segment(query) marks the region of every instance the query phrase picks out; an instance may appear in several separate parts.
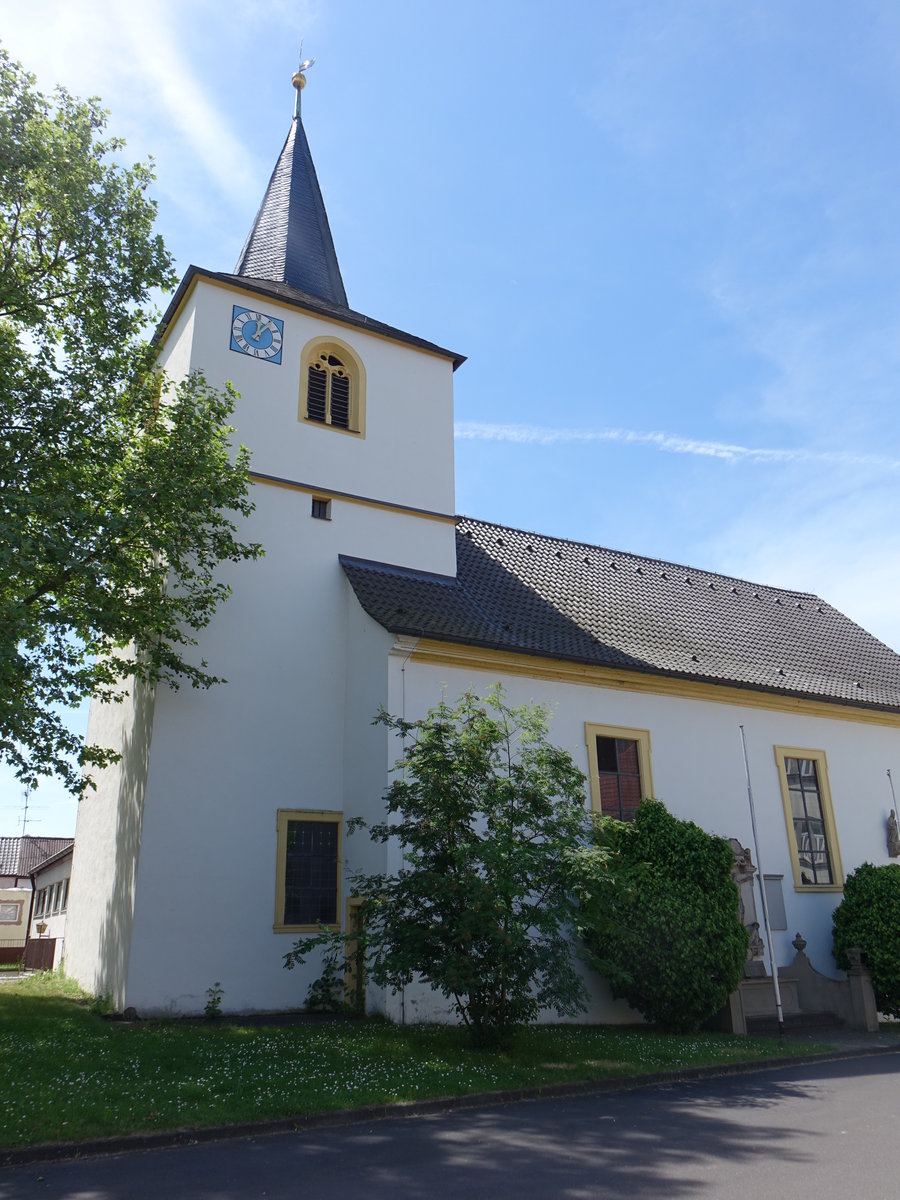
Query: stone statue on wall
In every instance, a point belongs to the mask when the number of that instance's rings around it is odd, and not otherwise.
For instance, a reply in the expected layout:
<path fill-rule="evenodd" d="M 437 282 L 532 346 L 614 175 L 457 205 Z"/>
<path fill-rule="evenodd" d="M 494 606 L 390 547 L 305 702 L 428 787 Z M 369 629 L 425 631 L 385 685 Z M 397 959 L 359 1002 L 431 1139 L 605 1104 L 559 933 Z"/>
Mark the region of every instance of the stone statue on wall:
<path fill-rule="evenodd" d="M 750 934 L 746 961 L 744 967 L 744 975 L 748 977 L 765 973 L 764 958 L 765 944 L 759 932 L 760 928 L 757 914 L 754 890 L 754 878 L 758 870 L 753 862 L 749 848 L 743 846 L 737 838 L 728 839 L 734 858 L 734 862 L 731 873 L 739 894 L 739 918 Z"/>
<path fill-rule="evenodd" d="M 887 847 L 890 857 L 895 858 L 900 857 L 900 828 L 898 824 L 896 813 L 892 810 L 888 818 L 887 825 Z"/>

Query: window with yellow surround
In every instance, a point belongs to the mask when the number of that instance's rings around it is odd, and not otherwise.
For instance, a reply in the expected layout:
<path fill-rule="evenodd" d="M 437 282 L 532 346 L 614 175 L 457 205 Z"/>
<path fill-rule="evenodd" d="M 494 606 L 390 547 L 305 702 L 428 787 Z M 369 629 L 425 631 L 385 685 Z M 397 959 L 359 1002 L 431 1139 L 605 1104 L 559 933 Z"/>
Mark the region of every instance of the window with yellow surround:
<path fill-rule="evenodd" d="M 338 928 L 340 921 L 342 814 L 337 812 L 302 810 L 278 810 L 275 913 L 274 928 L 278 931 L 297 931 L 316 930 L 322 925 Z"/>
<path fill-rule="evenodd" d="M 843 875 L 829 786 L 826 758 L 824 751 L 775 746 L 775 756 L 781 789 L 789 845 L 792 861 L 795 889 L 805 891 L 837 891 L 843 888 Z"/>
<path fill-rule="evenodd" d="M 365 432 L 365 371 L 361 360 L 348 344 L 333 338 L 314 338 L 304 346 L 301 357 L 301 389 L 299 411 L 299 420 L 363 436 Z"/>
<path fill-rule="evenodd" d="M 592 807 L 593 811 L 624 820 L 631 820 L 642 799 L 653 795 L 649 731 L 588 723 L 585 727 L 589 767 Z"/>

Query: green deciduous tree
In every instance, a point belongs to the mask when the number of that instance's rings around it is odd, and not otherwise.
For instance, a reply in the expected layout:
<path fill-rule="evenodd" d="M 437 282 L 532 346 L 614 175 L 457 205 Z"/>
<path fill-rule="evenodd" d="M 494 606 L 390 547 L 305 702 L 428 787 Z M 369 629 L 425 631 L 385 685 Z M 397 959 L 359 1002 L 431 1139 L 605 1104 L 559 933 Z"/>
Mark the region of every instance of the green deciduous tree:
<path fill-rule="evenodd" d="M 567 753 L 550 745 L 546 710 L 536 706 L 509 707 L 498 687 L 485 700 L 466 693 L 454 707 L 442 702 L 420 722 L 410 723 L 383 713 L 378 720 L 404 739 L 403 756 L 385 798 L 389 820 L 369 826 L 370 837 L 383 844 L 397 838 L 403 853 L 403 867 L 398 873 L 355 877 L 353 891 L 365 896 L 367 975 L 376 984 L 399 990 L 418 977 L 449 999 L 479 1045 L 503 1042 L 517 1025 L 530 1021 L 544 1008 L 569 1016 L 584 1009 L 584 991 L 567 935 L 572 915 L 568 886 L 573 868 L 587 872 L 583 859 L 590 858 L 594 875 L 600 872 L 603 852 L 587 845 L 584 778 Z M 303 959 L 324 937 L 301 940 L 287 959 L 288 967 Z"/>
<path fill-rule="evenodd" d="M 153 350 L 139 339 L 148 321 L 150 293 L 173 284 L 172 261 L 154 230 L 155 205 L 148 195 L 150 169 L 121 164 L 122 141 L 103 137 L 106 115 L 94 100 L 81 102 L 59 88 L 51 99 L 37 91 L 34 80 L 0 49 L 0 754 L 26 783 L 55 772 L 74 793 L 81 788 L 81 767 L 110 762 L 110 752 L 81 744 L 58 713 L 88 696 L 115 697 L 129 676 L 206 686 L 216 679 L 187 649 L 228 591 L 215 572 L 222 561 L 254 557 L 260 549 L 239 541 L 232 516 L 249 514 L 247 452 L 229 450 L 231 393 L 219 394 L 196 375 L 171 390 L 152 371 Z"/>
<path fill-rule="evenodd" d="M 839 967 L 849 970 L 848 948 L 859 947 L 864 952 L 872 977 L 872 982 L 879 1011 L 900 1020 L 900 864 L 894 863 L 877 867 L 865 862 L 846 878 L 842 901 L 833 914 L 834 957 Z"/>
<path fill-rule="evenodd" d="M 631 823 L 600 818 L 595 829 L 595 840 L 611 854 L 611 884 L 600 878 L 582 907 L 579 921 L 591 963 L 608 979 L 614 995 L 625 999 L 647 1019 L 675 1032 L 696 1030 L 723 1006 L 740 979 L 749 939 L 738 915 L 738 890 L 731 877 L 733 854 L 727 842 L 706 832 L 693 823 L 674 818 L 658 800 L 644 800 Z"/>

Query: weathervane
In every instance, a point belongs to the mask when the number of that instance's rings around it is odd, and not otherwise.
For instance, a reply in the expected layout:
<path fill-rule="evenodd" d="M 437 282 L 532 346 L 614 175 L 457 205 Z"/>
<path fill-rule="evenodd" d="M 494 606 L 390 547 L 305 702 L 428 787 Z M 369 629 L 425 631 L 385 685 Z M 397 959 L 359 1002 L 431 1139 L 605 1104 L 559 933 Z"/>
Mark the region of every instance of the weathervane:
<path fill-rule="evenodd" d="M 305 72 L 315 64 L 316 58 L 302 59 L 302 49 L 303 43 L 301 38 L 299 50 L 300 63 L 298 68 L 292 77 L 292 83 L 296 90 L 294 114 L 295 119 L 300 116 L 301 98 L 301 93 L 306 84 Z"/>

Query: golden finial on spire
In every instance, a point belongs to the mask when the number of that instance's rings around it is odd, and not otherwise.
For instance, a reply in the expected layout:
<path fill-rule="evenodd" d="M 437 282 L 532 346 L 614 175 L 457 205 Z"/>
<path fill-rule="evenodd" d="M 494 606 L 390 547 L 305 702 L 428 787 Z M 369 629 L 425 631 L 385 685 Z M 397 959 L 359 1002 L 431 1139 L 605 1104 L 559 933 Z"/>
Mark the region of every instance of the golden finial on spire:
<path fill-rule="evenodd" d="M 294 116 L 296 119 L 300 114 L 300 102 L 302 89 L 306 86 L 306 80 L 305 73 L 315 62 L 315 58 L 302 59 L 302 47 L 303 43 L 301 38 L 299 52 L 300 62 L 297 71 L 293 74 L 292 79 L 293 86 L 296 90 Z"/>

